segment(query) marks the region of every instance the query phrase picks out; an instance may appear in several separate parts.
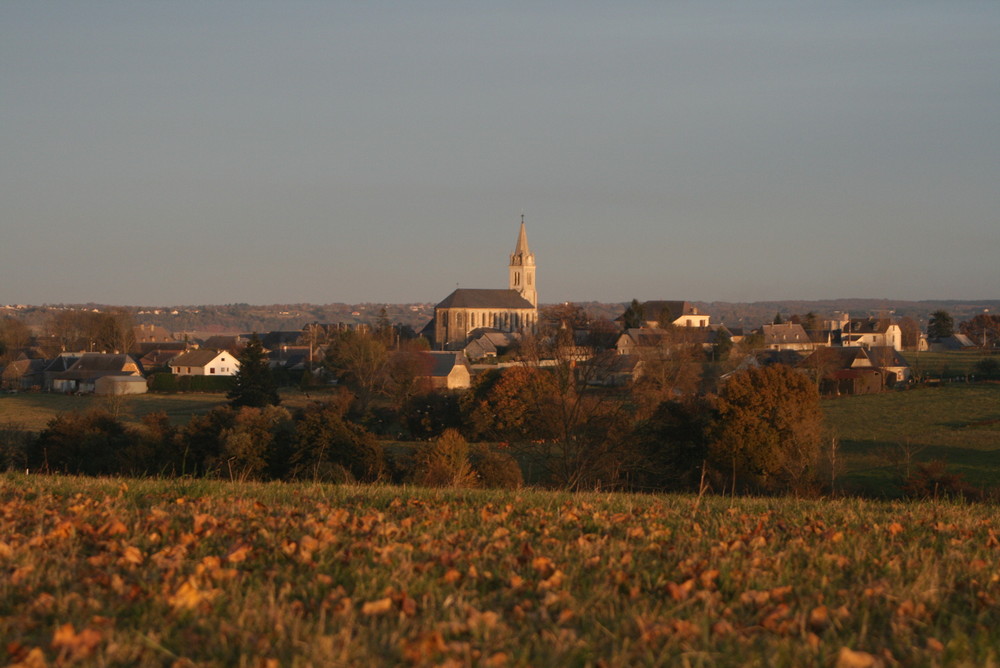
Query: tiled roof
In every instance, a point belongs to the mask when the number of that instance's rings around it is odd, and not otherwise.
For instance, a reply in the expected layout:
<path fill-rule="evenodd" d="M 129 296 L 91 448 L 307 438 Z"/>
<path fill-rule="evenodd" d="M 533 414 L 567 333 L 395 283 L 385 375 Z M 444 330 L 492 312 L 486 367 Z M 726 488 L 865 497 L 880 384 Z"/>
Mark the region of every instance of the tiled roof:
<path fill-rule="evenodd" d="M 429 351 L 423 354 L 430 355 L 433 363 L 430 370 L 429 375 L 433 377 L 440 377 L 447 376 L 456 365 L 467 365 L 467 361 L 463 352 L 451 352 Z"/>
<path fill-rule="evenodd" d="M 484 308 L 507 309 L 532 309 L 536 308 L 515 290 L 505 289 L 475 289 L 461 288 L 454 291 L 435 307 L 438 308 Z"/>
<path fill-rule="evenodd" d="M 190 351 L 176 357 L 170 362 L 170 366 L 181 367 L 203 367 L 211 362 L 221 353 L 227 353 L 223 349 L 222 351 L 210 349 L 200 349 Z"/>
<path fill-rule="evenodd" d="M 84 353 L 69 370 L 76 372 L 90 372 L 121 371 L 127 364 L 135 364 L 135 362 L 128 354 Z"/>

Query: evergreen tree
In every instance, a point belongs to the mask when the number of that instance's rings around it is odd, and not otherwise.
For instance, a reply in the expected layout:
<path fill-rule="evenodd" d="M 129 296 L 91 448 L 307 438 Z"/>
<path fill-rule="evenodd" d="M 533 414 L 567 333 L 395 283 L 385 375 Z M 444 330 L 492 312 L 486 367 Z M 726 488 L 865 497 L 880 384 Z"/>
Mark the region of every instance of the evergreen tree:
<path fill-rule="evenodd" d="M 248 406 L 257 407 L 280 404 L 276 385 L 268 365 L 268 360 L 259 337 L 254 333 L 244 349 L 237 357 L 240 366 L 234 377 L 233 387 L 227 395 L 231 406 L 236 407 Z"/>
<path fill-rule="evenodd" d="M 634 298 L 623 314 L 623 325 L 625 329 L 631 329 L 640 328 L 644 321 L 644 306 Z"/>
<path fill-rule="evenodd" d="M 940 310 L 933 313 L 928 324 L 928 338 L 933 339 L 944 339 L 952 336 L 954 332 L 954 322 L 951 315 L 946 311 Z"/>

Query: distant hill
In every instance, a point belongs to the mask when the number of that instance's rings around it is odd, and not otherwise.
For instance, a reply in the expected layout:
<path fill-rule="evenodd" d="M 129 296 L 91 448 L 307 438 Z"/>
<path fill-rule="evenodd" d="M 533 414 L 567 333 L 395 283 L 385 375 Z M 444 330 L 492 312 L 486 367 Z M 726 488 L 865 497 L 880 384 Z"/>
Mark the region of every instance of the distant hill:
<path fill-rule="evenodd" d="M 153 307 L 127 307 L 137 324 L 159 325 L 173 332 L 204 333 L 239 333 L 296 330 L 309 323 L 375 323 L 383 314 L 390 322 L 409 326 L 418 332 L 433 316 L 434 303 L 405 304 L 341 303 L 320 305 L 299 303 L 264 305 L 239 304 Z M 890 312 L 895 317 L 910 316 L 925 326 L 931 312 L 943 310 L 951 314 L 956 323 L 970 319 L 988 309 L 992 313 L 1000 313 L 1000 300 L 932 300 L 914 301 L 878 299 L 852 298 L 829 300 L 795 300 L 748 302 L 691 302 L 700 309 L 711 315 L 713 322 L 731 326 L 756 327 L 772 321 L 777 312 L 784 317 L 812 312 L 821 317 L 830 316 L 839 311 L 855 316 Z M 0 306 L 0 317 L 13 317 L 24 322 L 40 333 L 55 312 L 65 310 L 110 310 L 114 305 L 88 304 L 34 305 Z M 576 302 L 594 318 L 614 319 L 621 315 L 627 303 Z"/>

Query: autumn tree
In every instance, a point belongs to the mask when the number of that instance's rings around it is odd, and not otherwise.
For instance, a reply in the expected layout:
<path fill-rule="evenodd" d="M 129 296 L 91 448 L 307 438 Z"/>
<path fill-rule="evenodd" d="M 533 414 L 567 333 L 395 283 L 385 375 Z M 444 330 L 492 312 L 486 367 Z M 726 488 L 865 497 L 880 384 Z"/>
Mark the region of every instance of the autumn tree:
<path fill-rule="evenodd" d="M 704 466 L 709 454 L 709 448 L 716 426 L 716 406 L 714 398 L 698 397 L 688 397 L 683 399 L 665 401 L 658 405 L 651 416 L 637 425 L 632 435 L 638 452 L 637 465 L 630 475 L 631 486 L 642 490 L 698 491 Z"/>
<path fill-rule="evenodd" d="M 449 429 L 436 439 L 420 445 L 414 454 L 414 464 L 411 472 L 412 480 L 416 485 L 435 487 L 470 487 L 476 485 L 476 476 L 469 460 L 470 447 L 467 441 L 457 430 Z"/>
<path fill-rule="evenodd" d="M 402 410 L 409 400 L 423 390 L 422 380 L 428 377 L 433 367 L 433 358 L 427 353 L 425 340 L 418 339 L 401 344 L 401 348 L 388 354 L 383 371 L 384 375 L 384 393 L 389 396 L 396 410 Z"/>
<path fill-rule="evenodd" d="M 920 328 L 919 323 L 913 318 L 908 316 L 904 316 L 898 319 L 897 324 L 901 331 L 901 345 L 904 350 L 917 350 L 920 340 Z"/>
<path fill-rule="evenodd" d="M 529 364 L 513 367 L 486 380 L 464 400 L 468 426 L 489 439 L 508 442 L 520 458 L 545 473 L 551 483 L 571 489 L 620 486 L 631 454 L 631 444 L 626 437 L 631 424 L 622 392 L 612 389 L 590 387 L 614 354 L 606 354 L 585 363 L 557 359 L 554 365 L 545 367 Z"/>
<path fill-rule="evenodd" d="M 240 366 L 233 379 L 233 385 L 227 396 L 232 407 L 237 408 L 245 406 L 260 407 L 279 404 L 280 400 L 275 381 L 269 367 L 267 355 L 258 336 L 255 332 L 237 357 Z"/>
<path fill-rule="evenodd" d="M 96 350 L 118 353 L 126 353 L 134 349 L 135 345 L 134 327 L 135 323 L 131 312 L 123 308 L 114 308 L 107 312 L 94 314 L 93 331 Z"/>
<path fill-rule="evenodd" d="M 0 365 L 5 360 L 10 360 L 14 359 L 20 350 L 28 345 L 31 339 L 31 333 L 29 328 L 20 320 L 10 317 L 5 317 L 0 320 Z"/>
<path fill-rule="evenodd" d="M 28 464 L 32 469 L 73 474 L 102 475 L 119 473 L 122 456 L 132 444 L 134 438 L 125 425 L 106 412 L 97 410 L 86 413 L 62 414 L 52 419 L 28 449 Z"/>
<path fill-rule="evenodd" d="M 385 475 L 385 462 L 382 449 L 372 434 L 360 426 L 348 421 L 345 416 L 350 403 L 350 396 L 341 395 L 328 402 L 315 404 L 303 409 L 296 415 L 295 440 L 290 460 L 292 477 L 335 482 L 355 481 L 375 482 Z"/>
<path fill-rule="evenodd" d="M 216 475 L 234 480 L 262 479 L 279 477 L 284 471 L 289 445 L 294 430 L 288 410 L 278 406 L 266 405 L 261 407 L 253 406 L 243 406 L 237 412 L 231 426 L 222 430 L 219 435 L 219 454 L 207 462 L 208 469 Z"/>
<path fill-rule="evenodd" d="M 389 355 L 387 347 L 382 340 L 366 332 L 348 330 L 341 333 L 329 344 L 324 362 L 326 369 L 335 376 L 342 385 L 350 389 L 355 393 L 358 413 L 366 414 L 372 400 L 384 391 L 387 382 L 386 367 Z"/>
<path fill-rule="evenodd" d="M 991 348 L 996 348 L 1000 338 L 1000 315 L 992 315 L 983 313 L 978 315 L 967 321 L 962 322 L 959 327 L 960 332 L 966 336 L 976 344 L 981 346 L 986 349 Z"/>
<path fill-rule="evenodd" d="M 559 346 L 575 346 L 575 331 L 586 329 L 589 325 L 589 317 L 583 308 L 571 302 L 560 304 L 549 306 L 540 309 L 539 318 L 540 327 L 539 332 L 541 336 L 552 340 Z"/>
<path fill-rule="evenodd" d="M 805 490 L 811 484 L 818 459 L 822 425 L 822 415 L 817 388 L 807 377 L 784 365 L 774 365 L 767 367 L 750 369 L 732 376 L 723 387 L 719 398 L 717 433 L 710 448 L 710 457 L 723 480 L 728 478 L 731 486 L 744 491 L 781 492 Z"/>
<path fill-rule="evenodd" d="M 637 352 L 640 362 L 638 378 L 632 383 L 631 394 L 638 408 L 639 418 L 647 417 L 660 403 L 681 397 L 696 394 L 701 380 L 704 354 L 699 345 L 686 344 L 680 337 L 666 336 L 659 345 L 638 347 Z"/>
<path fill-rule="evenodd" d="M 936 340 L 945 339 L 954 335 L 954 322 L 952 317 L 947 311 L 939 310 L 932 313 L 928 325 L 928 338 Z"/>

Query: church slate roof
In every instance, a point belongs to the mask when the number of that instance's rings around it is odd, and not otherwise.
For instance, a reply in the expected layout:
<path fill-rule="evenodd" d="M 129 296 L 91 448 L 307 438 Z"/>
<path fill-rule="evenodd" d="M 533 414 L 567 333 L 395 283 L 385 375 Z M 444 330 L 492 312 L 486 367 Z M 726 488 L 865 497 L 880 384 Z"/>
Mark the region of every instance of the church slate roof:
<path fill-rule="evenodd" d="M 468 289 L 458 288 L 435 307 L 437 308 L 470 308 L 515 309 L 536 309 L 533 305 L 515 290 L 505 289 Z"/>

